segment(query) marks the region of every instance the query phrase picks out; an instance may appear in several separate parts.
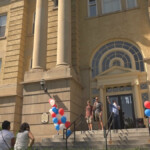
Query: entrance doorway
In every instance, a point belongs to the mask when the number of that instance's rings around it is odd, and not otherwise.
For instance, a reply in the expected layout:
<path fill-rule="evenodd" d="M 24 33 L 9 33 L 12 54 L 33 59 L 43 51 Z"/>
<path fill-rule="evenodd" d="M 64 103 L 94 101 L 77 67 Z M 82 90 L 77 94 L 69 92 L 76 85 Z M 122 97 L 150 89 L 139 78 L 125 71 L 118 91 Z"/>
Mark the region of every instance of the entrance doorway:
<path fill-rule="evenodd" d="M 112 104 L 114 99 L 120 107 L 120 112 L 119 110 L 120 117 L 120 121 L 121 129 L 128 128 L 135 128 L 135 121 L 134 106 L 133 101 L 132 94 L 127 94 L 129 95 L 123 95 L 109 96 L 110 101 Z M 111 109 L 108 103 L 107 104 L 107 115 L 108 113 L 107 118 L 108 118 L 111 112 Z"/>

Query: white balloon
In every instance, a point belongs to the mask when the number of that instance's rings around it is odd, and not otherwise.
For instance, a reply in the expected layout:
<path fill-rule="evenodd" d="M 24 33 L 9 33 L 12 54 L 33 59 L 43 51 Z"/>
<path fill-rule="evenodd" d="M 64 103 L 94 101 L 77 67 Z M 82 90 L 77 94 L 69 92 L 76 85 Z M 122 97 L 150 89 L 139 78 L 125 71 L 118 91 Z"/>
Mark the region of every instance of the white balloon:
<path fill-rule="evenodd" d="M 59 121 L 60 120 L 62 116 L 59 114 L 57 114 L 56 117 Z"/>
<path fill-rule="evenodd" d="M 49 113 L 52 114 L 53 113 L 52 109 L 49 109 Z"/>
<path fill-rule="evenodd" d="M 59 125 L 56 123 L 54 123 L 54 126 Z"/>
<path fill-rule="evenodd" d="M 53 99 L 50 100 L 50 104 L 51 106 L 55 105 L 55 100 Z"/>
<path fill-rule="evenodd" d="M 65 125 L 66 124 L 60 124 L 60 130 L 62 130 L 66 128 Z"/>

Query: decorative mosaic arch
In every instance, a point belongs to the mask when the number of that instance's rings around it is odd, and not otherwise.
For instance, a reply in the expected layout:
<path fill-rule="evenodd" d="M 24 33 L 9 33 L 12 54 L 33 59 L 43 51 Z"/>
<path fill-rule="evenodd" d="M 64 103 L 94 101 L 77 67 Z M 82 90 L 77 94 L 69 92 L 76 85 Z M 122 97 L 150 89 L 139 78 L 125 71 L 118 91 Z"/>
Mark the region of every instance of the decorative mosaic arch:
<path fill-rule="evenodd" d="M 143 58 L 140 52 L 137 47 L 136 48 L 133 44 L 123 41 L 113 41 L 101 47 L 95 54 L 92 60 L 92 77 L 94 77 L 98 75 L 99 73 L 99 63 L 102 57 L 104 56 L 103 61 L 102 59 L 102 64 L 101 68 L 102 72 L 110 68 L 110 62 L 114 59 L 121 59 L 121 60 L 123 63 L 123 67 L 128 68 L 133 68 L 133 61 L 131 61 L 131 56 L 129 56 L 129 53 L 133 56 L 136 70 L 143 71 L 144 71 L 144 67 Z M 113 63 L 116 64 L 120 65 L 119 64 L 118 61 L 117 61 Z M 112 49 L 115 49 L 115 48 L 117 49 L 112 51 Z M 123 51 L 121 50 L 122 48 L 123 50 Z"/>

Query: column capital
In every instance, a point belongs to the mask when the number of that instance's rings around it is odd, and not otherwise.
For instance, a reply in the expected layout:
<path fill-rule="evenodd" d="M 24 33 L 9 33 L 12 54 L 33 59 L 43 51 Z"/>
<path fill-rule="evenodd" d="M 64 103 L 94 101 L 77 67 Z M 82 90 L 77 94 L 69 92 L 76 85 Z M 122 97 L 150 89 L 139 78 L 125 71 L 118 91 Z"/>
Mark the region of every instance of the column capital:
<path fill-rule="evenodd" d="M 134 79 L 131 83 L 132 86 L 139 85 L 139 80 L 138 79 Z"/>
<path fill-rule="evenodd" d="M 98 89 L 102 90 L 101 89 L 103 90 L 105 86 L 103 85 L 98 85 L 97 88 Z"/>

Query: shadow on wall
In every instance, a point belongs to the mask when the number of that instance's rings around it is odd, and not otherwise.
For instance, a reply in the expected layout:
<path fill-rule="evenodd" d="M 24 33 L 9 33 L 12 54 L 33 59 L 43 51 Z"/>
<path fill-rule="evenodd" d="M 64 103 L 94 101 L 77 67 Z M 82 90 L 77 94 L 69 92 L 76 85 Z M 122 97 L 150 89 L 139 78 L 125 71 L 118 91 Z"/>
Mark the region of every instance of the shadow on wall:
<path fill-rule="evenodd" d="M 68 112 L 68 108 L 65 106 L 64 102 L 67 103 L 65 102 L 69 102 L 69 100 L 65 100 L 63 101 L 58 97 L 60 96 L 54 95 L 53 96 L 53 97 L 55 100 L 58 107 L 58 108 L 62 108 L 66 111 L 67 110 Z"/>

